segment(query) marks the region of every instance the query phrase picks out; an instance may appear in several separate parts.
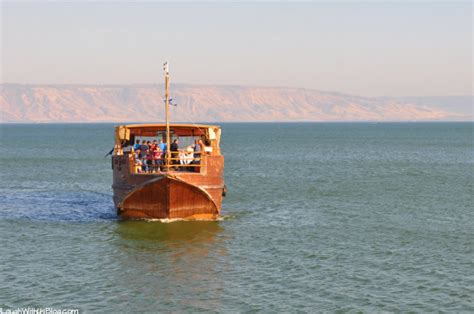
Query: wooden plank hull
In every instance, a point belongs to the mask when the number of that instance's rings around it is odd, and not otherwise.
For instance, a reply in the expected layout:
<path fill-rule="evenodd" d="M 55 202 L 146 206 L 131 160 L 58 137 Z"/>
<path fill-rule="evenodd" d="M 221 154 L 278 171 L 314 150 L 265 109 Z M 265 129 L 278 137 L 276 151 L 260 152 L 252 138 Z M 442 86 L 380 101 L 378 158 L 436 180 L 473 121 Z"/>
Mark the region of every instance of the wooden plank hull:
<path fill-rule="evenodd" d="M 118 205 L 118 212 L 121 217 L 126 219 L 135 218 L 148 219 L 152 218 L 159 219 L 175 219 L 179 218 L 186 219 L 216 219 L 219 214 L 219 210 L 215 202 L 211 196 L 207 191 L 200 187 L 189 183 L 175 176 L 169 175 L 164 175 L 160 177 L 154 178 L 139 185 L 129 192 Z"/>

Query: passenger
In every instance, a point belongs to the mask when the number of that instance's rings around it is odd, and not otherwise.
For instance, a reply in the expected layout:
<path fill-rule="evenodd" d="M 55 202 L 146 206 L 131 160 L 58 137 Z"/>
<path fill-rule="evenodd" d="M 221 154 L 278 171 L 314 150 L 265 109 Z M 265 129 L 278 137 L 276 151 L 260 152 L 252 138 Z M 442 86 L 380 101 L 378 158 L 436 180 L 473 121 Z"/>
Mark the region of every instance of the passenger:
<path fill-rule="evenodd" d="M 139 156 L 140 156 L 141 151 L 139 150 L 141 149 L 137 149 L 134 154 L 134 172 L 137 173 L 142 173 L 142 163 Z"/>
<path fill-rule="evenodd" d="M 194 153 L 195 163 L 199 163 L 199 160 L 195 160 L 199 158 L 200 158 L 201 153 L 202 149 L 202 140 L 197 140 L 196 138 L 194 145 Z"/>
<path fill-rule="evenodd" d="M 133 147 L 134 149 L 134 151 L 140 150 L 141 145 L 140 144 L 140 140 L 138 139 L 137 138 L 136 142 Z"/>
<path fill-rule="evenodd" d="M 142 154 L 141 157 L 142 159 L 146 157 L 146 153 L 149 148 L 146 143 L 146 140 L 143 140 L 140 148 Z"/>
<path fill-rule="evenodd" d="M 158 145 L 161 151 L 161 164 L 163 165 L 165 164 L 165 160 L 167 147 L 166 143 L 165 143 L 160 140 L 160 141 L 159 145 Z"/>
<path fill-rule="evenodd" d="M 201 157 L 203 150 L 204 145 L 202 141 L 203 140 L 197 140 L 196 138 L 194 146 L 194 160 L 191 162 L 196 165 L 200 165 L 201 163 Z M 200 172 L 200 166 L 196 166 L 193 170 L 196 172 Z"/>
<path fill-rule="evenodd" d="M 180 149 L 179 150 L 178 154 L 179 158 L 178 162 L 180 165 L 184 165 L 185 163 L 185 158 L 186 156 L 184 150 Z"/>
<path fill-rule="evenodd" d="M 210 140 L 206 138 L 204 142 L 204 152 L 209 154 L 212 153 L 212 148 Z"/>
<path fill-rule="evenodd" d="M 170 150 L 173 151 L 177 151 L 179 147 L 179 141 L 178 139 L 174 139 L 170 147 Z"/>
<path fill-rule="evenodd" d="M 191 167 L 186 166 L 192 163 L 194 155 L 194 150 L 193 145 L 191 145 L 187 147 L 186 150 L 181 150 L 179 156 L 180 154 L 180 163 L 183 167 L 183 170 L 189 170 L 193 168 Z"/>
<path fill-rule="evenodd" d="M 170 146 L 171 156 L 172 160 L 171 164 L 175 165 L 179 164 L 179 143 L 178 139 L 175 139 L 171 145 Z"/>
<path fill-rule="evenodd" d="M 124 154 L 128 154 L 127 155 L 133 152 L 134 150 L 133 146 L 134 147 L 130 141 L 123 141 L 121 146 Z"/>
<path fill-rule="evenodd" d="M 164 152 L 166 149 L 166 143 L 165 143 L 161 140 L 160 140 L 158 145 L 161 151 Z"/>
<path fill-rule="evenodd" d="M 150 147 L 147 152 L 146 159 L 147 167 L 147 171 L 148 173 L 152 173 L 154 169 L 153 164 L 153 151 L 151 147 Z"/>
<path fill-rule="evenodd" d="M 146 140 L 143 140 L 140 148 L 140 152 L 141 152 L 139 157 L 141 161 L 142 165 L 142 168 L 144 172 L 148 172 L 149 168 L 148 167 L 147 157 L 149 148 L 146 144 Z"/>
<path fill-rule="evenodd" d="M 179 144 L 178 146 L 179 142 L 178 139 L 174 139 L 173 143 L 171 143 L 170 148 L 171 154 L 171 158 L 178 158 Z M 172 161 L 173 164 L 179 164 L 178 160 L 177 159 Z"/>
<path fill-rule="evenodd" d="M 154 152 L 156 149 L 156 143 L 155 145 L 156 140 L 152 142 L 150 142 L 149 147 L 149 151 L 147 157 L 147 158 L 151 174 L 152 173 L 156 172 L 156 166 L 154 158 Z"/>
<path fill-rule="evenodd" d="M 161 162 L 161 152 L 159 146 L 155 146 L 153 150 L 153 168 L 155 172 L 158 172 L 160 170 Z"/>

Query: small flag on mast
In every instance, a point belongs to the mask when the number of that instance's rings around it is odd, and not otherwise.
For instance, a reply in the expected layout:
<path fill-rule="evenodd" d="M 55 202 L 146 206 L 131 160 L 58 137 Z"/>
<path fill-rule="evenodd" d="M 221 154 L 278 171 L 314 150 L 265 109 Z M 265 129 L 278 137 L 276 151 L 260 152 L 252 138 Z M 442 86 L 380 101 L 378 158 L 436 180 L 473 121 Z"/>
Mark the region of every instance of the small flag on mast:
<path fill-rule="evenodd" d="M 178 105 L 177 103 L 173 103 L 173 98 L 172 98 L 168 99 L 168 101 L 169 105 L 173 106 L 177 106 Z M 166 103 L 166 99 L 163 99 L 163 102 Z"/>

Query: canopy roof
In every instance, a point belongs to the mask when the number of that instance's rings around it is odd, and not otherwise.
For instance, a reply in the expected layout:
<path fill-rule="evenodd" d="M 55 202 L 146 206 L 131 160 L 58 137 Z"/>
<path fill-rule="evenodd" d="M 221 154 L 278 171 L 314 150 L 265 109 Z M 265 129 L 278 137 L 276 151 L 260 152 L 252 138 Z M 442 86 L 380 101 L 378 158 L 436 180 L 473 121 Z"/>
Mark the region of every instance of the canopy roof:
<path fill-rule="evenodd" d="M 190 128 L 197 128 L 195 129 L 204 128 L 221 128 L 218 126 L 214 125 L 194 124 L 170 124 L 170 128 L 176 129 L 179 128 L 185 128 L 189 129 Z M 165 129 L 166 128 L 166 124 L 130 124 L 128 125 L 122 125 L 120 126 L 125 127 L 130 129 L 151 128 L 161 129 L 161 128 Z"/>
<path fill-rule="evenodd" d="M 116 131 L 118 139 L 128 139 L 132 136 L 156 136 L 158 132 L 164 132 L 166 129 L 166 124 L 131 124 L 127 125 L 122 125 L 116 126 Z M 218 133 L 220 136 L 220 127 L 215 125 L 191 124 L 170 124 L 170 130 L 174 136 L 204 136 L 209 137 L 210 133 Z"/>

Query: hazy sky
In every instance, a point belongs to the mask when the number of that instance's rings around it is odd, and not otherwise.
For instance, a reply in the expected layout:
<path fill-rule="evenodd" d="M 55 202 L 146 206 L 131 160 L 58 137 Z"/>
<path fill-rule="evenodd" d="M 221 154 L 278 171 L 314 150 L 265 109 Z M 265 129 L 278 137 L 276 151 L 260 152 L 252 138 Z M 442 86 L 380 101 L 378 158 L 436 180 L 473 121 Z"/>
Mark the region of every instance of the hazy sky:
<path fill-rule="evenodd" d="M 87 83 L 97 84 L 162 83 L 162 62 L 169 59 L 172 80 L 179 83 L 278 86 L 290 86 L 367 95 L 403 96 L 412 95 L 447 95 L 472 93 L 472 4 L 468 2 L 418 2 L 386 3 L 382 2 L 288 3 L 267 2 L 255 3 L 173 3 L 48 2 L 24 3 L 2 2 L 1 82 L 32 83 Z"/>

